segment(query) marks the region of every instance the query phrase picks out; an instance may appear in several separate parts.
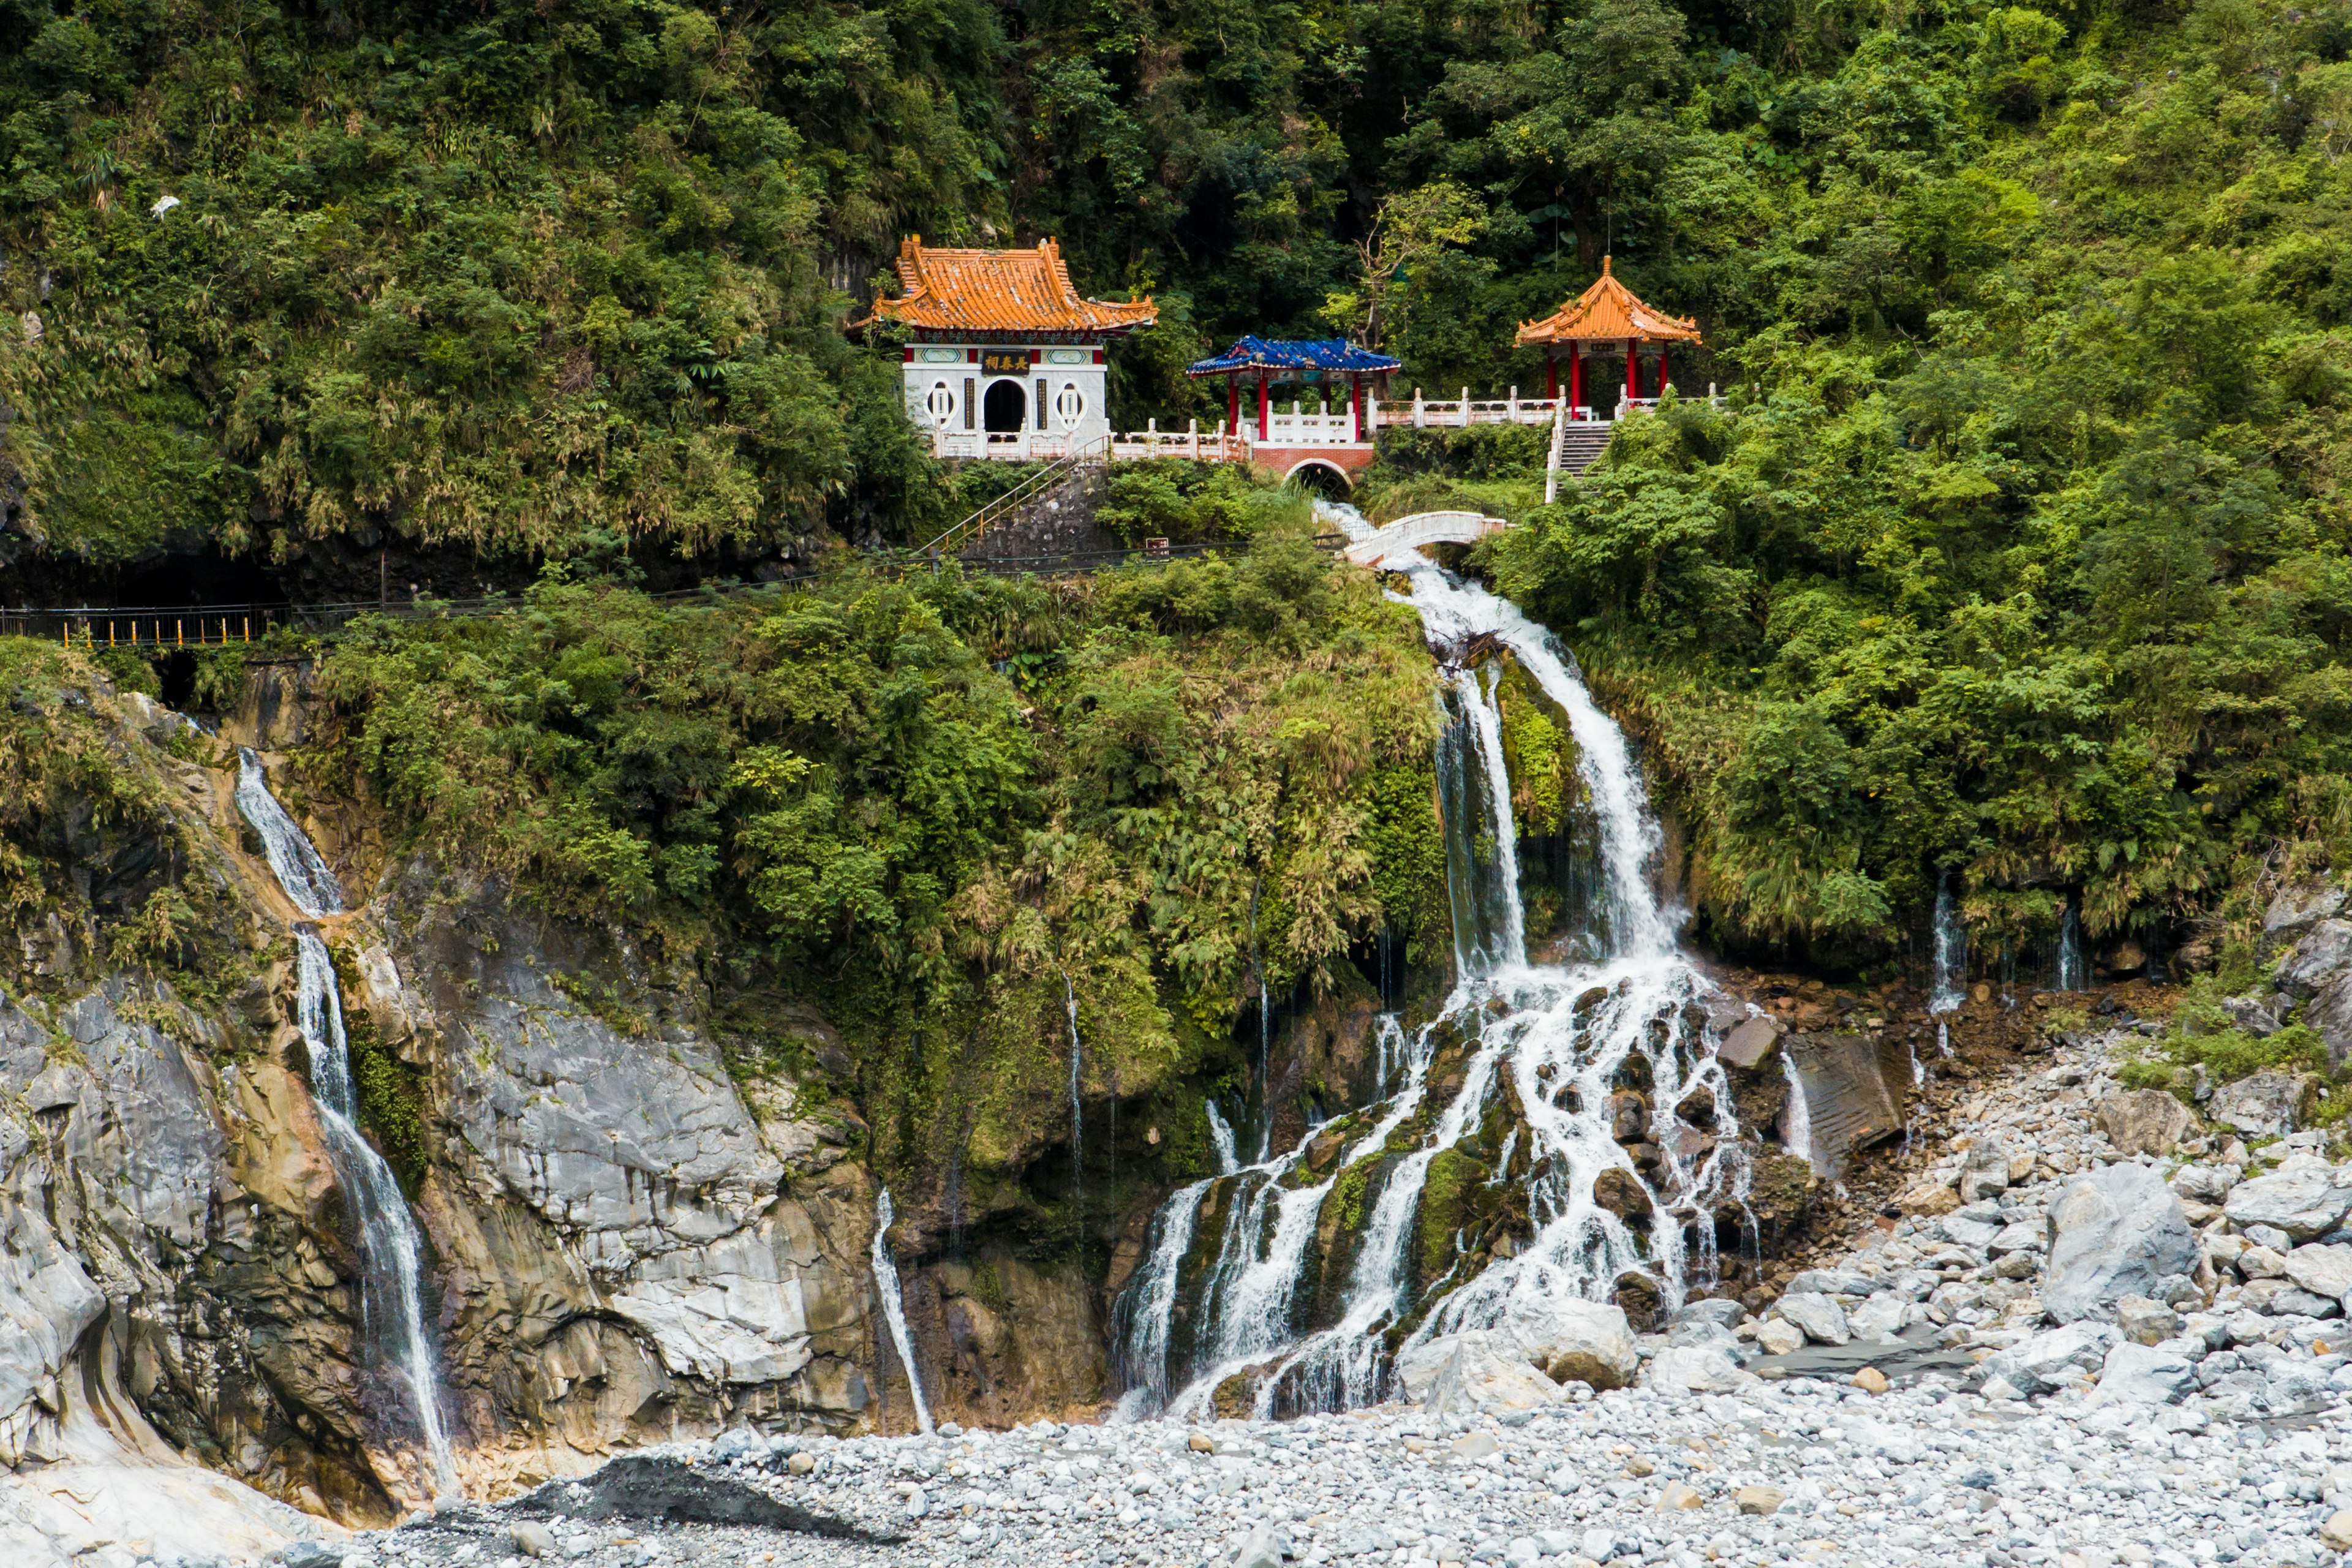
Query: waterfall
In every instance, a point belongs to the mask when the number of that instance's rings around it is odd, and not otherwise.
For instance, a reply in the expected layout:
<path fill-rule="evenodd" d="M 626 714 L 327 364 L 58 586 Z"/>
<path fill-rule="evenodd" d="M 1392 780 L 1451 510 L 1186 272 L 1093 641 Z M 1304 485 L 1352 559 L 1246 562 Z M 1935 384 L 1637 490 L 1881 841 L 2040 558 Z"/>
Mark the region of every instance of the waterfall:
<path fill-rule="evenodd" d="M 2055 989 L 2062 992 L 2078 992 L 2086 989 L 2087 969 L 2084 952 L 2078 906 L 2070 899 L 2065 908 L 2062 922 Z"/>
<path fill-rule="evenodd" d="M 1224 1175 L 1235 1174 L 1239 1169 L 1236 1142 L 1233 1129 L 1222 1114 L 1213 1100 L 1208 1100 L 1204 1104 L 1213 1146 L 1218 1161 L 1219 1173 Z"/>
<path fill-rule="evenodd" d="M 932 1435 L 935 1427 L 921 1387 L 919 1374 L 904 1311 L 901 1283 L 886 1235 L 896 1215 L 887 1188 L 879 1190 L 877 1206 L 877 1222 L 871 1251 L 871 1265 L 891 1341 L 907 1375 L 919 1428 L 925 1436 Z"/>
<path fill-rule="evenodd" d="M 1952 893 L 1949 874 L 1940 880 L 1934 912 L 1933 945 L 1929 1005 L 1930 1013 L 1939 1016 L 1956 1011 L 1964 1002 L 1967 963 L 1967 932 Z"/>
<path fill-rule="evenodd" d="M 1167 1398 L 1166 1368 L 1181 1264 L 1192 1243 L 1201 1205 L 1211 1184 L 1202 1180 L 1180 1190 L 1155 1215 L 1146 1260 L 1115 1304 L 1113 1333 L 1122 1357 L 1121 1373 L 1129 1391 L 1121 1400 L 1118 1415 L 1129 1420 L 1144 1413 L 1146 1405 Z"/>
<path fill-rule="evenodd" d="M 440 1400 L 439 1381 L 423 1304 L 422 1240 L 390 1166 L 358 1131 L 359 1109 L 331 956 L 315 925 L 297 924 L 297 1026 L 310 1059 L 311 1088 L 328 1152 L 355 1228 L 361 1269 L 361 1356 L 367 1367 L 404 1384 L 436 1496 L 454 1493 L 459 1486 Z M 301 913 L 314 920 L 345 913 L 341 888 L 322 857 L 268 790 L 265 772 L 252 750 L 240 747 L 236 804 L 262 840 L 266 858 L 283 890 Z"/>
<path fill-rule="evenodd" d="M 1784 1047 L 1781 1052 L 1781 1060 L 1788 1089 L 1788 1096 L 1782 1120 L 1782 1142 L 1790 1153 L 1804 1158 L 1817 1173 L 1828 1174 L 1813 1148 L 1809 1102 L 1803 1080 L 1790 1053 Z"/>
<path fill-rule="evenodd" d="M 1750 1176 L 1727 1080 L 1699 1026 L 1711 987 L 1678 950 L 1679 912 L 1660 906 L 1649 873 L 1663 839 L 1625 736 L 1591 700 L 1568 650 L 1511 605 L 1414 555 L 1389 556 L 1411 584 L 1395 598 L 1414 607 L 1444 671 L 1436 763 L 1458 976 L 1436 1019 L 1409 1034 L 1385 1015 L 1375 1024 L 1372 1103 L 1349 1114 L 1365 1131 L 1312 1174 L 1305 1167 L 1310 1141 L 1175 1194 L 1155 1223 L 1153 1256 L 1114 1308 L 1127 1413 L 1206 1417 L 1218 1385 L 1239 1373 L 1254 1378 L 1260 1415 L 1358 1406 L 1383 1396 L 1394 1342 L 1500 1323 L 1527 1303 L 1567 1298 L 1605 1299 L 1631 1276 L 1671 1306 L 1717 1279 L 1714 1225 L 1741 1223 Z M 1569 721 L 1591 822 L 1595 894 L 1568 964 L 1533 963 L 1518 879 L 1519 849 L 1502 744 L 1500 670 L 1468 655 L 1498 644 Z M 1514 1182 L 1525 1193 L 1529 1237 L 1473 1258 L 1455 1235 L 1449 1261 L 1428 1255 L 1440 1238 L 1415 1239 L 1432 1167 L 1465 1144 L 1493 1151 L 1480 1179 Z M 1364 1206 L 1342 1287 L 1303 1289 L 1319 1215 L 1343 1176 Z M 1652 1089 L 1641 1154 L 1616 1141 L 1612 1097 L 1625 1072 Z M 1476 1140 L 1505 1086 L 1524 1112 L 1508 1142 L 1519 1162 Z M 1649 1197 L 1649 1218 L 1628 1221 L 1600 1201 L 1595 1186 L 1629 1184 Z M 1422 1105 L 1438 1050 L 1464 1052 L 1433 1119 Z M 1181 1268 L 1185 1253 L 1208 1258 L 1202 1212 L 1222 1214 L 1213 1261 Z M 1360 534 L 1361 521 L 1340 506 L 1323 515 Z M 1713 1105 L 1704 1127 L 1683 1119 L 1682 1106 Z M 1181 1311 L 1192 1331 L 1180 1344 L 1166 1324 Z"/>
<path fill-rule="evenodd" d="M 1082 1159 L 1083 1138 L 1082 1131 L 1081 1071 L 1082 1047 L 1077 1018 L 1077 1005 L 1069 976 L 1066 969 L 1062 971 L 1066 990 L 1066 1007 L 1070 1045 L 1068 1085 L 1071 1126 L 1072 1177 L 1074 1196 L 1083 1200 Z"/>

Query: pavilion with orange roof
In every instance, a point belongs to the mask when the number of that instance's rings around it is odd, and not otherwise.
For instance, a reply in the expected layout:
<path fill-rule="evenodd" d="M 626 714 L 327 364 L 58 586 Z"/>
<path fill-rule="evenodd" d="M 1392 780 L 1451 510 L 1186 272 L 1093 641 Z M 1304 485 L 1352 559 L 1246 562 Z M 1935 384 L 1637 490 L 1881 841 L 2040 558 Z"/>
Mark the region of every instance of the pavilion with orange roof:
<path fill-rule="evenodd" d="M 933 437 L 935 456 L 1022 459 L 1057 457 L 1108 437 L 1106 350 L 1108 341 L 1154 322 L 1153 300 L 1099 300 L 1079 295 L 1055 240 L 1047 237 L 1033 248 L 992 249 L 926 247 L 919 235 L 905 238 L 896 262 L 902 293 L 876 300 L 871 313 L 852 328 L 889 321 L 907 331 L 902 355 L 906 406 L 910 417 Z"/>
<path fill-rule="evenodd" d="M 1703 342 L 1694 321 L 1673 317 L 1648 305 L 1613 277 L 1611 258 L 1603 256 L 1601 277 L 1578 298 L 1549 317 L 1520 324 L 1515 341 L 1518 346 L 1540 346 L 1546 353 L 1548 395 L 1558 399 L 1559 351 L 1564 344 L 1569 349 L 1570 371 L 1569 411 L 1570 419 L 1591 419 L 1584 404 L 1584 368 L 1587 356 L 1613 358 L 1622 351 L 1625 363 L 1624 405 L 1636 406 L 1652 404 L 1668 384 L 1668 345 L 1680 341 L 1696 345 Z M 1643 348 L 1655 344 L 1652 396 L 1642 396 Z"/>

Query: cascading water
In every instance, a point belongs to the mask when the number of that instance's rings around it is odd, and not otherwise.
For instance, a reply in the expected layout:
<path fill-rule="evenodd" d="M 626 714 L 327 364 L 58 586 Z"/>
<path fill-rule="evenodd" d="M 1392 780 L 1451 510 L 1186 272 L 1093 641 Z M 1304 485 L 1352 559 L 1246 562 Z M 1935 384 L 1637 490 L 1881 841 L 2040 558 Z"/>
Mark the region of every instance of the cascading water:
<path fill-rule="evenodd" d="M 1069 976 L 1065 969 L 1066 1005 L 1070 1046 L 1068 1080 L 1073 1167 L 1072 1179 L 1074 1195 L 1083 1196 L 1082 1156 L 1083 1145 L 1081 1084 L 1082 1050 L 1077 1005 Z"/>
<path fill-rule="evenodd" d="M 1951 1054 L 1947 1016 L 1962 1005 L 1967 965 L 1967 936 L 1965 925 L 1953 897 L 1948 873 L 1940 882 L 1934 911 L 1929 1005 L 1930 1014 L 1937 1018 L 1939 1053 L 1948 1058 Z"/>
<path fill-rule="evenodd" d="M 2087 968 L 2084 952 L 2081 926 L 2077 906 L 2071 900 L 2064 910 L 2060 936 L 2055 989 L 2061 992 L 2080 992 L 2087 987 Z"/>
<path fill-rule="evenodd" d="M 1784 1049 L 1781 1053 L 1781 1062 L 1789 1090 L 1781 1129 L 1783 1144 L 1790 1153 L 1805 1159 L 1818 1173 L 1822 1168 L 1813 1148 L 1808 1097 L 1800 1073 L 1790 1054 Z"/>
<path fill-rule="evenodd" d="M 358 1131 L 359 1111 L 331 955 L 315 926 L 295 927 L 298 954 L 297 1026 L 309 1055 L 313 1095 L 329 1153 L 356 1229 L 361 1268 L 361 1353 L 368 1371 L 401 1384 L 427 1465 L 427 1481 L 436 1496 L 455 1493 L 459 1486 L 440 1400 L 439 1382 L 423 1305 L 422 1239 L 389 1165 Z M 268 790 L 265 772 L 253 751 L 240 746 L 236 803 L 262 842 L 266 858 L 284 893 L 303 914 L 315 920 L 345 913 L 341 885 L 314 846 Z"/>
<path fill-rule="evenodd" d="M 919 1429 L 925 1436 L 932 1435 L 935 1428 L 922 1388 L 905 1313 L 901 1283 L 886 1235 L 896 1215 L 887 1186 L 878 1193 L 876 1228 L 869 1258 L 889 1334 L 908 1383 Z"/>
<path fill-rule="evenodd" d="M 1743 1208 L 1749 1177 L 1727 1079 L 1700 1032 L 1697 1002 L 1713 989 L 1679 953 L 1676 913 L 1659 907 L 1647 873 L 1662 837 L 1622 732 L 1592 701 L 1564 647 L 1510 605 L 1415 556 L 1390 555 L 1448 674 L 1439 694 L 1445 721 L 1436 756 L 1458 978 L 1437 1019 L 1408 1036 L 1384 1016 L 1374 1043 L 1377 1103 L 1349 1117 L 1350 1141 L 1333 1162 L 1310 1171 L 1307 1144 L 1179 1192 L 1156 1216 L 1149 1257 L 1114 1310 L 1127 1414 L 1205 1414 L 1220 1384 L 1244 1371 L 1255 1380 L 1259 1412 L 1345 1408 L 1379 1399 L 1389 1370 L 1391 1331 L 1410 1325 L 1408 1341 L 1498 1323 L 1532 1300 L 1606 1297 L 1632 1275 L 1671 1307 L 1693 1282 L 1714 1283 L 1716 1208 Z M 1473 642 L 1499 642 L 1570 721 L 1589 808 L 1597 891 L 1571 964 L 1530 963 L 1496 672 L 1459 663 Z M 1511 1133 L 1515 1162 L 1490 1152 L 1496 1181 L 1520 1167 L 1531 1237 L 1467 1277 L 1457 1236 L 1450 1268 L 1433 1280 L 1414 1242 L 1430 1169 L 1442 1155 L 1476 1136 L 1506 1085 L 1525 1127 Z M 1344 1178 L 1362 1209 L 1343 1287 L 1301 1289 L 1324 1204 Z M 1615 1136 L 1612 1096 L 1629 1070 L 1650 1089 L 1643 1164 Z M 1611 1182 L 1646 1195 L 1648 1220 L 1627 1220 L 1595 1192 Z M 1423 1104 L 1439 1049 L 1461 1050 L 1443 1107 Z M 1360 535 L 1351 509 L 1329 508 L 1325 514 Z M 1686 1258 L 1685 1226 L 1700 1232 L 1695 1258 Z"/>
<path fill-rule="evenodd" d="M 1219 1174 L 1233 1175 L 1240 1170 L 1234 1132 L 1212 1099 L 1204 1103 L 1213 1152 L 1217 1157 Z"/>

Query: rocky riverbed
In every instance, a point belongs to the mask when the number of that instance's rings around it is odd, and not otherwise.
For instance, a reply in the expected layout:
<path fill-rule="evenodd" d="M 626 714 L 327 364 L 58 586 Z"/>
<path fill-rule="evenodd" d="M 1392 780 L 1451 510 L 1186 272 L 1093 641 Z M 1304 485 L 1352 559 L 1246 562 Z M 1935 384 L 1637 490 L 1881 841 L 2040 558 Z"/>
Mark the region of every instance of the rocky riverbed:
<path fill-rule="evenodd" d="M 456 1507 L 390 1531 L 299 1544 L 278 1554 L 288 1568 L 684 1564 L 1052 1563 L 1278 1568 L 1280 1563 L 1906 1563 L 2103 1565 L 2318 1564 L 2352 1547 L 2352 1374 L 2343 1300 L 2352 1290 L 2352 1167 L 2327 1164 L 2316 1132 L 2291 1131 L 2293 1109 L 2247 1091 L 2194 1119 L 2176 1100 L 2118 1088 L 2112 1071 L 2130 1037 L 2120 1031 L 2074 1044 L 1957 1104 L 1895 1205 L 1756 1316 L 1723 1300 L 1693 1304 L 1663 1334 L 1632 1335 L 1613 1309 L 1531 1310 L 1497 1332 L 1451 1336 L 1408 1352 L 1399 1369 L 1409 1401 L 1297 1422 L 1080 1426 L 845 1439 L 739 1428 L 713 1442 L 656 1447 L 492 1507 Z"/>

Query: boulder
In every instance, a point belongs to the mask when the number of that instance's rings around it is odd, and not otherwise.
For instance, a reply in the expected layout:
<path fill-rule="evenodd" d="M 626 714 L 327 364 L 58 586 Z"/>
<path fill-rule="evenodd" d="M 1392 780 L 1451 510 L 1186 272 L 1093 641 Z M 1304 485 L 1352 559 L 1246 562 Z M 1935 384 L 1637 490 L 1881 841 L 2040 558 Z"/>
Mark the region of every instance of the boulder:
<path fill-rule="evenodd" d="M 2006 1226 L 2001 1222 L 1975 1219 L 1956 1212 L 1937 1221 L 1937 1230 L 1944 1239 L 1962 1247 L 1977 1252 L 1983 1252 Z"/>
<path fill-rule="evenodd" d="M 2116 1330 L 2104 1324 L 2077 1322 L 2034 1335 L 2010 1349 L 1998 1352 L 1984 1363 L 1989 1379 L 1997 1379 L 2023 1395 L 2046 1393 L 2068 1382 L 2067 1372 L 2087 1374 L 2101 1368 L 2108 1353 L 2119 1342 Z"/>
<path fill-rule="evenodd" d="M 2323 1159 L 2300 1153 L 2289 1159 L 2273 1174 L 2242 1182 L 2231 1189 L 2223 1205 L 2226 1216 L 2242 1229 L 2258 1225 L 2273 1226 L 2297 1241 L 2313 1239 L 2336 1227 L 2352 1209 L 2352 1173 L 2342 1178 Z"/>
<path fill-rule="evenodd" d="M 1807 1341 L 1803 1330 L 1783 1318 L 1769 1317 L 1759 1326 L 1756 1335 L 1756 1344 L 1768 1355 L 1788 1355 L 1801 1348 Z"/>
<path fill-rule="evenodd" d="M 2352 922 L 2332 917 L 2316 921 L 2279 963 L 2274 979 L 2283 991 L 2297 1000 L 2306 1000 L 2328 988 L 2352 966 Z"/>
<path fill-rule="evenodd" d="M 2126 1342 L 2141 1345 L 2156 1345 L 2179 1332 L 2182 1325 L 2181 1316 L 2168 1304 L 2145 1297 L 2130 1296 L 2117 1301 L 2116 1325 Z"/>
<path fill-rule="evenodd" d="M 1562 1392 L 1559 1384 L 1528 1363 L 1518 1345 L 1507 1336 L 1475 1330 L 1429 1342 L 1432 1347 L 1451 1342 L 1427 1384 L 1426 1407 L 1433 1415 L 1496 1414 L 1537 1408 L 1558 1402 Z"/>
<path fill-rule="evenodd" d="M 2177 1198 L 2151 1168 L 2120 1163 L 2070 1183 L 2049 1215 L 2051 1247 L 2040 1296 L 2052 1320 L 2063 1324 L 2111 1317 L 2118 1302 L 2126 1296 L 2166 1297 L 2177 1285 L 2176 1278 L 2194 1274 L 2200 1256 L 2198 1241 Z"/>
<path fill-rule="evenodd" d="M 1757 1384 L 1760 1380 L 1739 1365 L 1738 1341 L 1717 1328 L 1707 1334 L 1677 1339 L 1653 1357 L 1645 1382 L 1651 1389 L 1671 1393 L 1725 1393 Z"/>
<path fill-rule="evenodd" d="M 2101 1367 L 2099 1382 L 2089 1402 L 2093 1405 L 2157 1405 L 2176 1402 L 2196 1387 L 2196 1368 L 2183 1353 L 2129 1342 L 2115 1345 L 2106 1354 Z"/>
<path fill-rule="evenodd" d="M 1900 1105 L 1887 1080 L 1875 1035 L 1811 1034 L 1793 1037 L 1786 1046 L 1803 1087 L 1815 1163 L 1830 1174 L 1840 1169 L 1848 1152 L 1900 1133 L 1905 1124 Z"/>
<path fill-rule="evenodd" d="M 1843 1297 L 1861 1297 L 1879 1292 L 1883 1288 L 1883 1282 L 1853 1269 L 1804 1269 L 1790 1279 L 1785 1289 L 1791 1293 L 1813 1293 Z"/>
<path fill-rule="evenodd" d="M 2101 1129 L 2118 1151 L 2126 1154 L 2166 1155 L 2196 1131 L 2197 1120 L 2193 1112 L 2171 1093 L 2158 1089 L 2113 1091 L 2099 1102 L 2095 1115 Z"/>
<path fill-rule="evenodd" d="M 2278 1020 L 2261 1002 L 2246 997 L 2228 997 L 2221 1005 L 2224 1012 L 2239 1030 L 2255 1038 L 2266 1038 L 2278 1032 L 2281 1026 Z"/>
<path fill-rule="evenodd" d="M 1906 1215 L 1933 1217 L 1948 1214 L 1960 1205 L 1960 1197 L 1953 1186 L 1928 1180 L 1924 1180 L 1896 1194 L 1895 1204 Z"/>
<path fill-rule="evenodd" d="M 1601 1391 L 1631 1386 L 1639 1367 L 1639 1352 L 1624 1311 L 1618 1306 L 1573 1299 L 1522 1298 L 1512 1300 L 1503 1329 L 1519 1346 L 1526 1361 L 1556 1384 L 1580 1380 Z"/>
<path fill-rule="evenodd" d="M 2215 1089 L 2206 1108 L 2209 1120 L 2249 1138 L 2280 1138 L 2297 1131 L 2322 1087 L 2316 1075 L 2266 1068 Z"/>
<path fill-rule="evenodd" d="M 2190 1163 L 2177 1170 L 2171 1179 L 2171 1184 L 2177 1194 L 2186 1200 L 2215 1205 L 2221 1204 L 2242 1177 L 2241 1168 L 2232 1164 L 2202 1165 Z"/>
<path fill-rule="evenodd" d="M 1865 1342 L 1897 1342 L 1907 1315 L 1913 1310 L 1913 1305 L 1891 1291 L 1864 1300 L 1847 1312 L 1848 1326 L 1853 1339 Z"/>
<path fill-rule="evenodd" d="M 2005 1143 L 1996 1135 L 1988 1133 L 1979 1137 L 1969 1149 L 1958 1180 L 1958 1193 L 1964 1204 L 1974 1204 L 2006 1191 L 2009 1184 L 2009 1155 Z"/>
<path fill-rule="evenodd" d="M 1261 1524 L 1252 1529 L 1244 1538 L 1232 1561 L 1232 1568 L 1283 1568 L 1290 1545 L 1286 1533 L 1271 1525 Z"/>
<path fill-rule="evenodd" d="M 2266 937 L 2276 937 L 2309 927 L 2317 921 L 2334 917 L 2343 910 L 2347 896 L 2343 889 L 2321 884 L 2305 884 L 2283 889 L 2272 901 L 2263 918 L 2263 932 Z"/>
<path fill-rule="evenodd" d="M 1746 1070 L 1754 1070 L 1769 1059 L 1779 1046 L 1782 1032 L 1779 1025 L 1771 1019 L 1759 1016 L 1748 1018 L 1732 1028 L 1717 1050 L 1717 1059 L 1729 1066 Z"/>
<path fill-rule="evenodd" d="M 1810 1342 L 1841 1346 L 1849 1342 L 1853 1335 L 1844 1312 L 1833 1298 L 1816 1292 L 1795 1292 L 1784 1294 L 1774 1307 L 1779 1315 L 1802 1331 Z"/>
<path fill-rule="evenodd" d="M 1669 1320 L 1670 1332 L 1679 1336 L 1697 1324 L 1726 1331 L 1735 1329 L 1748 1315 L 1738 1301 L 1718 1299 L 1703 1299 L 1689 1302 L 1674 1311 Z"/>
<path fill-rule="evenodd" d="M 2352 1247 L 2342 1244 L 2324 1245 L 2315 1243 L 2297 1247 L 2284 1256 L 2284 1274 L 2294 1286 L 2315 1295 L 2339 1300 L 2352 1291 Z"/>

